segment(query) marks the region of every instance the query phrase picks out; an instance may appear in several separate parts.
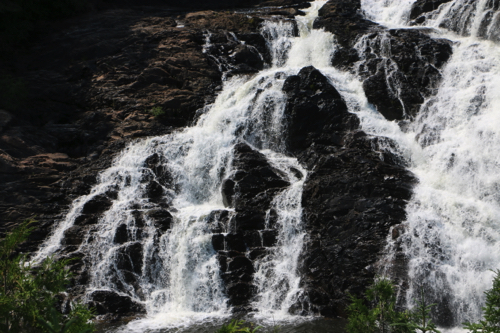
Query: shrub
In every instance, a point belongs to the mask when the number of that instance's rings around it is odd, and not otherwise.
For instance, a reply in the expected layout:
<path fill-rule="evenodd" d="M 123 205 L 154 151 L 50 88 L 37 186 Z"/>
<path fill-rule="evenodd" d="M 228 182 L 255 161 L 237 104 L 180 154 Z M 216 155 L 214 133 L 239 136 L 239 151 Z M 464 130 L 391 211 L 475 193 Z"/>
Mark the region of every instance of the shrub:
<path fill-rule="evenodd" d="M 255 328 L 254 328 L 246 326 L 242 327 L 245 323 L 245 321 L 241 320 L 232 320 L 229 324 L 225 325 L 223 325 L 220 329 L 215 332 L 218 333 L 234 333 L 238 332 L 249 333 L 256 333 L 259 328 L 262 328 L 259 326 Z"/>
<path fill-rule="evenodd" d="M 421 299 L 413 311 L 397 311 L 395 306 L 396 302 L 395 289 L 391 281 L 387 279 L 378 279 L 372 286 L 368 288 L 365 294 L 365 300 L 357 298 L 351 295 L 351 304 L 347 307 L 348 315 L 348 323 L 346 327 L 348 333 L 395 333 L 434 332 L 439 333 L 430 319 L 430 309 L 435 304 L 427 305 L 422 291 L 421 295 Z"/>
<path fill-rule="evenodd" d="M 493 281 L 493 285 L 491 289 L 485 292 L 486 298 L 486 302 L 483 308 L 484 314 L 484 320 L 479 321 L 479 323 L 464 323 L 464 329 L 468 330 L 472 333 L 500 333 L 500 270 L 497 270 Z"/>
<path fill-rule="evenodd" d="M 15 253 L 17 246 L 26 240 L 33 229 L 29 225 L 34 221 L 26 221 L 0 241 L 0 332 L 32 332 L 85 333 L 94 331 L 94 325 L 88 321 L 93 317 L 92 312 L 81 304 L 73 304 L 70 313 L 64 316 L 56 310 L 56 295 L 66 289 L 72 276 L 70 272 L 65 268 L 70 260 L 55 261 L 52 257 L 46 259 L 38 267 L 33 267 L 27 260 L 26 255 Z"/>
<path fill-rule="evenodd" d="M 149 113 L 156 117 L 159 117 L 165 115 L 165 112 L 162 107 L 158 106 L 156 106 L 149 110 Z"/>

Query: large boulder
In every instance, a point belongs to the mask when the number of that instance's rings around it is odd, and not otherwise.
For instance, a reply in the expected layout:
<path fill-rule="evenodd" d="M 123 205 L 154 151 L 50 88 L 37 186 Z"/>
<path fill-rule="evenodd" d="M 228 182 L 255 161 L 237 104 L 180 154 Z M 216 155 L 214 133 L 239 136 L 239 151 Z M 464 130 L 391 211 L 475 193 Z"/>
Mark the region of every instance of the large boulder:
<path fill-rule="evenodd" d="M 319 11 L 319 16 L 314 23 L 314 28 L 318 29 L 322 28 L 332 33 L 336 36 L 338 43 L 343 47 L 352 46 L 359 35 L 363 34 L 371 30 L 379 28 L 377 24 L 364 18 L 361 14 L 361 5 L 360 0 L 329 0 Z"/>
<path fill-rule="evenodd" d="M 425 21 L 425 16 L 420 19 L 421 15 L 431 12 L 439 8 L 439 6 L 445 3 L 452 1 L 453 0 L 417 0 L 412 6 L 409 17 L 410 20 L 415 20 L 420 23 L 424 23 L 422 22 Z"/>
<path fill-rule="evenodd" d="M 291 76 L 286 79 L 282 90 L 287 93 L 288 97 L 286 109 L 288 121 L 287 128 L 286 139 L 288 150 L 294 153 L 302 150 L 308 147 L 313 143 L 334 144 L 340 144 L 340 137 L 335 133 L 339 130 L 345 129 L 346 124 L 350 128 L 356 128 L 359 123 L 355 116 L 350 116 L 346 105 L 338 91 L 329 83 L 327 78 L 316 69 L 311 66 L 302 69 L 296 76 Z"/>
<path fill-rule="evenodd" d="M 363 81 L 363 87 L 369 102 L 374 105 L 377 110 L 389 120 L 397 120 L 410 119 L 416 115 L 425 98 L 433 94 L 441 79 L 441 75 L 439 70 L 452 54 L 451 42 L 441 39 L 433 39 L 423 32 L 413 29 L 395 29 L 389 30 L 375 23 L 368 20 L 361 15 L 361 4 L 359 0 L 330 0 L 319 12 L 319 18 L 315 21 L 314 26 L 334 33 L 340 45 L 333 55 L 332 64 L 337 67 L 342 69 L 356 72 Z M 437 2 L 433 4 L 421 5 L 426 8 L 436 6 Z"/>
<path fill-rule="evenodd" d="M 279 170 L 271 166 L 264 155 L 251 147 L 247 143 L 241 142 L 234 145 L 233 172 L 222 184 L 222 194 L 224 203 L 229 207 L 234 207 L 235 211 L 228 221 L 226 216 L 216 212 L 209 220 L 216 220 L 225 221 L 230 232 L 226 234 L 215 234 L 212 239 L 212 243 L 218 254 L 222 274 L 231 305 L 235 306 L 235 311 L 250 311 L 249 304 L 255 292 L 252 279 L 254 273 L 253 260 L 260 256 L 250 256 L 255 250 L 274 246 L 276 242 L 276 230 L 265 229 L 272 226 L 266 224 L 267 212 L 271 207 L 271 203 L 275 196 L 290 184 Z M 219 225 L 214 225 L 213 230 L 222 230 Z"/>
<path fill-rule="evenodd" d="M 304 187 L 302 199 L 307 236 L 301 263 L 302 282 L 307 296 L 302 300 L 302 304 L 292 307 L 291 311 L 307 308 L 328 317 L 345 315 L 345 307 L 349 300 L 349 294 L 360 294 L 373 280 L 376 271 L 374 267 L 385 244 L 386 238 L 391 227 L 400 223 L 405 219 L 405 206 L 412 193 L 412 189 L 415 179 L 390 151 L 380 148 L 379 139 L 388 144 L 391 140 L 371 138 L 358 129 L 359 121 L 355 115 L 348 112 L 346 104 L 335 89 L 320 72 L 312 67 L 302 69 L 298 76 L 288 78 L 283 88 L 288 96 L 285 114 L 290 124 L 290 131 L 306 131 L 307 135 L 300 143 L 290 146 L 300 161 L 309 171 Z M 310 110 L 310 117 L 321 119 L 320 126 L 304 126 L 296 121 L 302 119 L 301 114 L 307 115 L 306 110 Z M 305 103 L 304 96 L 311 93 L 316 103 Z M 297 108 L 305 110 L 297 113 Z"/>
<path fill-rule="evenodd" d="M 442 77 L 439 70 L 451 56 L 452 52 L 451 44 L 448 40 L 440 39 L 434 39 L 423 33 L 416 30 L 408 30 L 394 29 L 386 31 L 371 33 L 363 36 L 356 48 L 359 57 L 363 60 L 357 67 L 358 74 L 364 79 L 363 86 L 368 101 L 374 105 L 380 113 L 390 120 L 412 119 L 418 112 L 421 105 L 425 99 L 434 93 Z"/>

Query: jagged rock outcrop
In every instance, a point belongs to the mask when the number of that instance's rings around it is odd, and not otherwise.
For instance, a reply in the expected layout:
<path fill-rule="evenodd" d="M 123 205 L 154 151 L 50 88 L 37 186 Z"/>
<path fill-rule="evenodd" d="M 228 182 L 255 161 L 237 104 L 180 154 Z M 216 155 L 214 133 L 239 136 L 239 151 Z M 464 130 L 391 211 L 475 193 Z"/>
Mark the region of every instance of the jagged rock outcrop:
<path fill-rule="evenodd" d="M 226 291 L 229 297 L 231 305 L 235 306 L 235 312 L 248 310 L 249 301 L 256 291 L 251 279 L 255 270 L 253 261 L 266 254 L 269 248 L 275 245 L 277 232 L 274 228 L 273 221 L 267 213 L 275 195 L 290 185 L 280 171 L 271 166 L 263 154 L 255 150 L 245 143 L 239 143 L 234 146 L 235 153 L 233 162 L 234 172 L 230 177 L 224 180 L 222 187 L 222 194 L 226 205 L 236 210 L 225 223 L 228 235 L 215 234 L 213 240 L 214 249 L 217 250 L 223 278 L 226 284 Z"/>
<path fill-rule="evenodd" d="M 439 26 L 464 36 L 470 36 L 472 33 L 476 37 L 491 40 L 496 42 L 500 42 L 500 17 L 499 19 L 500 3 L 496 0 L 490 0 L 483 3 L 473 0 L 463 0 L 459 1 L 455 1 L 448 7 L 446 7 L 447 11 L 441 18 L 439 22 Z M 419 0 L 414 3 L 410 15 L 411 25 L 425 25 L 428 18 L 434 18 L 444 10 L 446 6 L 439 6 L 448 3 L 452 0 Z"/>
<path fill-rule="evenodd" d="M 196 116 L 196 112 L 213 98 L 221 83 L 221 72 L 230 70 L 214 61 L 225 57 L 233 72 L 252 73 L 261 68 L 268 57 L 264 39 L 257 33 L 261 19 L 244 14 L 209 11 L 198 13 L 189 13 L 163 6 L 159 9 L 150 7 L 113 9 L 74 19 L 68 28 L 48 32 L 26 50 L 11 58 L 3 58 L 0 64 L 1 86 L 7 84 L 13 87 L 7 99 L 2 93 L 0 119 L 0 233 L 9 229 L 21 220 L 34 215 L 39 222 L 39 229 L 30 237 L 33 242 L 25 250 L 33 250 L 76 197 L 87 193 L 95 182 L 97 173 L 110 165 L 114 155 L 132 140 L 143 137 L 164 134 L 191 123 Z M 152 183 L 150 190 L 152 195 L 160 189 Z M 161 112 L 155 116 L 150 112 L 155 108 Z M 209 34 L 210 29 L 209 48 L 204 50 Z M 216 52 L 216 48 L 224 49 L 226 53 Z"/>
<path fill-rule="evenodd" d="M 387 30 L 371 21 L 367 21 L 361 14 L 361 6 L 359 1 L 334 0 L 327 3 L 320 11 L 320 16 L 315 23 L 315 27 L 322 28 L 335 34 L 341 46 L 335 53 L 332 61 L 334 66 L 357 73 L 363 81 L 363 87 L 369 102 L 373 104 L 388 120 L 397 120 L 410 119 L 416 115 L 425 98 L 431 96 L 441 79 L 440 69 L 451 56 L 452 50 L 448 41 L 444 40 L 434 39 L 417 30 L 399 29 Z"/>
<path fill-rule="evenodd" d="M 409 17 L 410 20 L 414 20 L 415 23 L 423 23 L 425 20 L 425 14 L 433 11 L 439 8 L 439 6 L 445 3 L 452 1 L 453 0 L 417 0 L 412 6 L 412 8 Z"/>
<path fill-rule="evenodd" d="M 299 144 L 295 144 L 293 138 L 288 139 L 290 148 L 310 172 L 305 183 L 302 201 L 308 237 L 302 263 L 303 284 L 308 297 L 309 307 L 314 311 L 326 316 L 344 315 L 349 293 L 359 294 L 373 281 L 375 270 L 374 266 L 382 249 L 391 226 L 401 223 L 405 218 L 405 205 L 411 194 L 415 178 L 401 163 L 398 158 L 386 150 L 379 148 L 379 139 L 389 143 L 390 139 L 372 138 L 359 130 L 359 121 L 355 115 L 348 112 L 344 101 L 336 90 L 320 72 L 312 67 L 301 69 L 298 75 L 287 78 L 284 87 L 288 100 L 285 113 L 289 118 L 289 133 L 299 132 L 304 135 Z"/>
<path fill-rule="evenodd" d="M 441 74 L 439 69 L 443 66 L 452 54 L 452 49 L 449 41 L 442 39 L 433 39 L 421 32 L 413 30 L 398 30 L 392 29 L 387 31 L 371 33 L 363 36 L 357 45 L 356 49 L 361 60 L 357 68 L 358 75 L 364 79 L 363 86 L 368 101 L 376 106 L 377 110 L 389 120 L 395 120 L 410 119 L 416 116 L 420 107 L 426 98 L 432 96 L 441 80 Z"/>
<path fill-rule="evenodd" d="M 361 12 L 361 4 L 359 0 L 349 1 L 351 0 L 329 0 L 319 11 L 319 16 L 314 23 L 314 28 L 318 29 L 322 28 L 332 33 L 336 36 L 338 43 L 343 47 L 348 47 L 353 45 L 358 36 L 374 29 L 379 29 L 379 25 L 365 18 Z"/>

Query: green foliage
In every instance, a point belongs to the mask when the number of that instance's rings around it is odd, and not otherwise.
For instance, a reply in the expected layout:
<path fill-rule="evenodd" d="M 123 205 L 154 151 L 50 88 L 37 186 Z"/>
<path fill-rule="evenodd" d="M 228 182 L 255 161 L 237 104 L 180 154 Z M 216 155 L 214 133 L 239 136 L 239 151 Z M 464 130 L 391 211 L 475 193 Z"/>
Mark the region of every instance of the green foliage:
<path fill-rule="evenodd" d="M 38 323 L 40 327 L 49 333 L 91 333 L 95 331 L 91 326 L 86 327 L 81 323 L 82 317 L 78 316 L 74 316 L 67 320 L 64 319 L 62 314 L 58 312 L 54 307 L 49 310 L 49 319 L 37 318 Z M 78 306 L 83 307 L 80 303 Z M 81 309 L 79 312 L 81 313 Z"/>
<path fill-rule="evenodd" d="M 22 254 L 15 254 L 16 247 L 26 240 L 33 229 L 30 225 L 33 221 L 29 220 L 24 222 L 4 238 L 0 243 L 0 332 L 32 332 L 85 333 L 94 331 L 94 325 L 88 321 L 93 317 L 92 312 L 82 305 L 78 304 L 73 306 L 71 312 L 65 317 L 55 309 L 56 303 L 55 296 L 66 289 L 72 276 L 70 272 L 65 268 L 70 260 L 63 260 L 57 261 L 52 258 L 47 258 L 38 267 L 33 267 L 27 260 L 26 256 Z"/>
<path fill-rule="evenodd" d="M 410 313 L 410 317 L 411 319 L 407 325 L 414 331 L 423 333 L 430 332 L 440 333 L 440 332 L 432 321 L 430 317 L 431 309 L 436 304 L 427 304 L 425 298 L 423 289 L 421 289 L 420 294 L 420 299 L 414 309 Z"/>
<path fill-rule="evenodd" d="M 241 320 L 232 320 L 229 324 L 225 325 L 223 325 L 220 329 L 215 332 L 218 333 L 234 333 L 238 332 L 251 333 L 256 333 L 258 329 L 262 328 L 259 326 L 255 328 L 250 327 L 246 326 L 242 327 L 244 324 L 245 326 L 245 321 Z"/>
<path fill-rule="evenodd" d="M 162 107 L 158 106 L 156 106 L 149 110 L 149 113 L 156 117 L 159 117 L 165 115 L 165 112 Z"/>
<path fill-rule="evenodd" d="M 346 327 L 348 333 L 395 333 L 434 332 L 439 333 L 435 326 L 429 318 L 430 310 L 434 304 L 427 305 L 423 293 L 421 295 L 421 299 L 413 311 L 397 311 L 395 307 L 396 302 L 395 289 L 391 281 L 386 279 L 378 279 L 366 292 L 365 297 L 367 301 L 351 296 L 351 304 L 347 307 L 348 315 L 348 323 Z"/>
<path fill-rule="evenodd" d="M 493 285 L 491 289 L 485 292 L 486 298 L 486 303 L 484 308 L 483 306 L 484 316 L 484 320 L 479 321 L 479 323 L 464 323 L 464 329 L 468 330 L 472 333 L 500 333 L 500 270 L 496 270 L 496 275 L 493 281 Z"/>

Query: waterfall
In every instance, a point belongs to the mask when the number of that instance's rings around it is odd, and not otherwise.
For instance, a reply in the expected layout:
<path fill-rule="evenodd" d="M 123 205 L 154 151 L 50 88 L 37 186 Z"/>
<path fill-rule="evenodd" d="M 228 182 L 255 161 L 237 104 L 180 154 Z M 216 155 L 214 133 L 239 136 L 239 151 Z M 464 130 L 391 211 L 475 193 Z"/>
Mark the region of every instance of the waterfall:
<path fill-rule="evenodd" d="M 235 211 L 224 206 L 221 191 L 222 180 L 232 174 L 233 146 L 243 140 L 263 153 L 270 164 L 282 173 L 291 185 L 273 199 L 272 208 L 277 214 L 277 245 L 263 258 L 255 262 L 256 273 L 254 277 L 257 294 L 253 303 L 258 317 L 278 320 L 290 317 L 288 310 L 301 295 L 300 284 L 297 267 L 305 233 L 302 223 L 302 188 L 308 173 L 295 159 L 286 155 L 282 135 L 284 129 L 283 114 L 286 98 L 281 89 L 285 79 L 307 65 L 322 67 L 329 66 L 330 56 L 334 48 L 332 35 L 319 31 L 312 31 L 312 25 L 319 9 L 327 1 L 316 1 L 298 21 L 300 36 L 295 38 L 293 23 L 284 21 L 264 22 L 262 31 L 272 52 L 273 60 L 270 67 L 253 76 L 235 76 L 224 81 L 222 90 L 212 105 L 208 106 L 195 125 L 175 133 L 133 142 L 115 158 L 112 166 L 100 174 L 98 181 L 89 194 L 76 199 L 66 217 L 57 227 L 35 256 L 35 262 L 61 249 L 64 234 L 86 217 L 86 210 L 93 201 L 104 199 L 112 201 L 98 221 L 89 228 L 76 252 L 85 254 L 85 263 L 88 274 L 85 296 L 89 302 L 96 291 L 111 291 L 144 305 L 147 311 L 147 318 L 131 322 L 123 331 L 138 331 L 183 326 L 210 318 L 225 318 L 231 311 L 221 277 L 217 254 L 212 245 L 214 218 L 218 212 L 225 211 L 230 217 Z M 230 226 L 225 224 L 223 232 L 229 232 Z M 206 34 L 206 43 L 210 44 L 210 34 Z M 162 218 L 160 224 L 155 217 L 159 214 Z"/>
<path fill-rule="evenodd" d="M 498 93 L 500 86 L 500 51 L 498 45 L 485 39 L 495 40 L 494 29 L 498 23 L 498 9 L 492 1 L 470 1 L 454 0 L 425 15 L 427 19 L 422 25 L 433 28 L 434 37 L 450 39 L 453 43 L 453 55 L 442 71 L 443 79 L 436 94 L 425 102 L 416 118 L 404 133 L 393 132 L 392 136 L 402 150 L 419 180 L 414 195 L 407 208 L 407 220 L 404 224 L 406 230 L 401 241 L 402 250 L 408 260 L 408 273 L 409 287 L 406 298 L 409 307 L 413 306 L 420 288 L 424 288 L 431 301 L 439 303 L 435 310 L 450 326 L 460 326 L 463 321 L 478 321 L 481 317 L 485 298 L 483 292 L 490 288 L 494 270 L 500 269 L 500 198 L 499 194 L 500 168 L 498 153 L 500 146 L 499 117 L 500 99 Z M 412 1 L 363 0 L 363 12 L 370 18 L 388 27 L 407 27 Z M 389 239 L 388 256 L 395 254 L 391 249 L 393 240 Z"/>
<path fill-rule="evenodd" d="M 416 118 L 402 130 L 396 122 L 389 122 L 368 103 L 359 78 L 353 73 L 343 72 L 331 67 L 331 55 L 336 50 L 335 37 L 324 31 L 311 28 L 324 1 L 316 1 L 296 19 L 300 37 L 294 37 L 294 24 L 286 21 L 266 21 L 261 30 L 271 52 L 272 61 L 267 68 L 252 76 L 234 76 L 224 81 L 222 90 L 212 105 L 207 106 L 194 126 L 174 133 L 131 143 L 100 176 L 90 193 L 75 200 L 69 212 L 35 256 L 35 262 L 59 250 L 65 233 L 86 218 L 86 212 L 93 201 L 109 200 L 109 206 L 91 227 L 76 251 L 86 255 L 85 264 L 89 274 L 85 292 L 88 300 L 94 291 L 107 290 L 129 297 L 147 308 L 147 317 L 133 322 L 121 330 L 125 332 L 183 326 L 211 318 L 224 318 L 231 313 L 212 239 L 215 224 L 221 222 L 224 235 L 229 233 L 231 226 L 216 219 L 223 213 L 231 217 L 236 211 L 224 206 L 221 190 L 222 181 L 233 173 L 233 147 L 242 140 L 260 151 L 291 185 L 274 197 L 271 206 L 276 215 L 277 243 L 264 257 L 254 261 L 253 284 L 257 292 L 252 302 L 256 318 L 281 320 L 290 318 L 288 311 L 303 297 L 297 267 L 305 236 L 302 220 L 301 195 L 307 172 L 293 157 L 286 155 L 282 134 L 286 129 L 283 119 L 286 96 L 281 90 L 285 79 L 307 65 L 315 66 L 325 75 L 345 99 L 350 111 L 359 117 L 362 129 L 370 135 L 388 137 L 398 144 L 396 153 L 404 158 L 419 181 L 408 207 L 400 248 L 408 260 L 407 306 L 412 307 L 419 290 L 422 286 L 433 302 L 437 302 L 439 314 L 456 326 L 467 320 L 479 320 L 484 299 L 483 292 L 491 286 L 492 270 L 500 268 L 500 204 L 499 117 L 495 112 L 500 106 L 500 54 L 497 43 L 498 9 L 493 1 L 453 0 L 426 14 L 423 26 L 432 28 L 433 37 L 453 40 L 453 56 L 442 70 L 443 79 L 435 94 L 426 100 Z M 390 28 L 409 28 L 411 7 L 416 0 L 362 0 L 362 10 L 367 17 Z M 396 246 L 389 237 L 386 257 L 381 262 L 389 262 Z M 205 51 L 209 49 L 210 37 L 207 33 Z"/>

